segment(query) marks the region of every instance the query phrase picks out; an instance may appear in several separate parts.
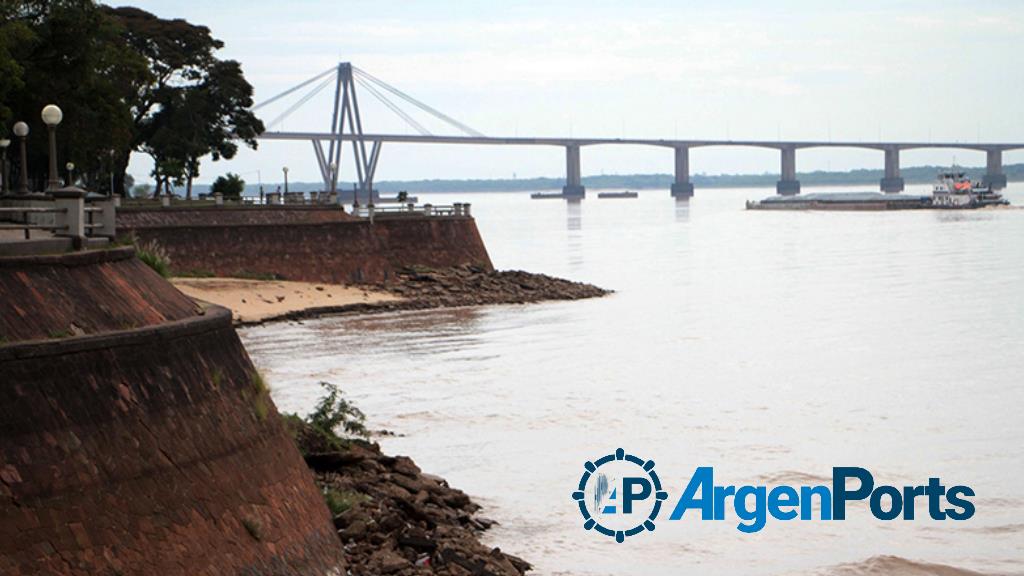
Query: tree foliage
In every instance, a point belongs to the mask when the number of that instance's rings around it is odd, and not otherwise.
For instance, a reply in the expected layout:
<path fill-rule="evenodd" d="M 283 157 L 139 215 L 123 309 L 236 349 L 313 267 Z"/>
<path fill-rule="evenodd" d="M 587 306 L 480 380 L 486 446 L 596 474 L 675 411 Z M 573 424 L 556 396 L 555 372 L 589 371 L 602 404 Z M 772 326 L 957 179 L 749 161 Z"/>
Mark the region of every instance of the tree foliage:
<path fill-rule="evenodd" d="M 63 110 L 65 119 L 60 128 L 58 156 L 74 162 L 87 185 L 94 189 L 107 190 L 113 171 L 115 192 L 124 193 L 126 171 L 132 152 L 145 152 L 153 158 L 158 194 L 173 183 L 189 185 L 199 173 L 201 159 L 209 156 L 214 160 L 234 157 L 240 141 L 254 149 L 263 125 L 251 111 L 253 91 L 236 61 L 218 59 L 215 54 L 223 45 L 207 28 L 179 19 L 164 19 L 134 7 L 111 8 L 97 4 L 94 0 L 3 0 L 0 9 L 0 135 L 16 120 L 23 120 L 31 124 L 29 164 L 35 177 L 45 178 L 47 145 L 39 112 L 46 103 L 57 103 Z"/>
<path fill-rule="evenodd" d="M 220 176 L 211 184 L 210 192 L 214 194 L 218 193 L 222 194 L 225 198 L 232 199 L 239 199 L 243 192 L 245 187 L 245 182 L 238 174 L 228 173 L 226 175 Z"/>

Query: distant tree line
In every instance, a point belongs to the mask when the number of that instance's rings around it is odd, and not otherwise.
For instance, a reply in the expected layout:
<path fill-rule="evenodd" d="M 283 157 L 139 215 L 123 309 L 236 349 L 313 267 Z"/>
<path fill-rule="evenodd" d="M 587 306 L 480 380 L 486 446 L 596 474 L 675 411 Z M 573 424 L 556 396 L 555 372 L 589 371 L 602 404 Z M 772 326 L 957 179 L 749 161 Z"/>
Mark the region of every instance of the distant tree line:
<path fill-rule="evenodd" d="M 557 190 L 565 184 L 564 176 L 510 179 L 436 179 L 374 182 L 379 192 L 391 194 L 406 191 L 411 194 L 426 192 L 503 192 Z M 586 176 L 581 179 L 584 186 L 595 189 L 668 189 L 673 181 L 673 174 L 635 174 Z M 884 170 L 858 169 L 847 171 L 818 171 L 798 173 L 797 177 L 804 186 L 825 185 L 864 185 L 866 189 L 876 189 Z M 774 187 L 779 177 L 778 173 L 756 174 L 693 174 L 690 180 L 699 188 Z M 901 168 L 901 174 L 908 184 L 932 183 L 940 171 L 949 170 L 950 166 L 917 166 Z M 1024 164 L 1007 164 L 1002 167 L 1009 181 L 1024 181 Z M 322 190 L 323 184 L 319 182 L 290 182 L 290 190 L 304 192 Z M 979 180 L 985 175 L 985 167 L 961 167 L 972 179 Z M 339 182 L 339 189 L 352 190 L 353 183 Z M 258 189 L 253 186 L 246 189 L 247 195 L 258 195 Z"/>
<path fill-rule="evenodd" d="M 237 61 L 217 59 L 216 52 L 224 45 L 205 27 L 179 19 L 163 19 L 135 7 L 112 8 L 90 0 L 0 0 L 0 138 L 12 138 L 11 126 L 18 120 L 30 124 L 28 164 L 33 182 L 45 182 L 48 151 L 46 129 L 39 116 L 44 105 L 54 103 L 64 110 L 64 120 L 59 128 L 58 155 L 60 162 L 74 161 L 76 179 L 91 190 L 104 191 L 112 190 L 125 194 L 127 168 L 132 152 L 143 152 L 154 159 L 155 194 L 168 193 L 171 185 L 184 186 L 190 197 L 194 179 L 199 175 L 201 158 L 233 158 L 240 142 L 256 149 L 256 136 L 264 130 L 261 121 L 251 112 L 253 91 Z M 15 164 L 11 174 L 17 174 L 16 141 L 7 154 Z"/>

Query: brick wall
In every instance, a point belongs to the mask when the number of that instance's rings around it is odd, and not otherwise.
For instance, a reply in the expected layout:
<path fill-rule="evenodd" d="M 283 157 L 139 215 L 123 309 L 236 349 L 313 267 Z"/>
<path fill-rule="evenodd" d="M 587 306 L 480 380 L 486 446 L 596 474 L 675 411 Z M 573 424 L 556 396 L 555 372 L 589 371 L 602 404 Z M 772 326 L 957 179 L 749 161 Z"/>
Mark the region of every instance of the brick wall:
<path fill-rule="evenodd" d="M 119 228 L 119 234 L 134 235 L 141 241 L 157 241 L 170 255 L 175 273 L 211 273 L 218 276 L 273 276 L 290 280 L 338 283 L 375 283 L 387 280 L 400 268 L 412 266 L 439 268 L 471 264 L 491 269 L 491 262 L 474 220 L 467 217 L 406 217 L 392 219 L 380 218 L 373 225 L 365 220 L 323 223 L 307 223 L 222 225 L 156 226 Z"/>
<path fill-rule="evenodd" d="M 161 292 L 168 284 L 141 273 L 109 277 L 111 262 L 94 261 L 90 266 L 68 254 L 50 263 L 62 270 L 61 260 L 75 261 L 75 276 L 52 276 L 51 283 L 65 277 L 64 284 L 29 283 L 53 296 L 91 298 L 96 319 L 108 308 L 125 313 L 137 308 L 133 297 L 118 305 L 89 294 L 84 287 L 144 279 L 153 290 L 151 301 L 138 304 L 137 328 L 39 341 L 0 341 L 0 575 L 99 575 L 344 574 L 343 552 L 322 499 L 231 324 L 230 312 L 218 307 L 150 323 L 144 318 L 163 306 Z M 0 266 L 0 279 L 27 274 L 24 270 Z M 69 324 L 74 318 L 66 315 L 58 323 Z M 51 277 L 36 269 L 36 279 Z"/>
<path fill-rule="evenodd" d="M 152 325 L 197 315 L 197 306 L 146 265 L 134 257 L 134 248 L 122 248 L 40 256 L 0 258 L 0 343 L 105 332 Z"/>
<path fill-rule="evenodd" d="M 341 208 L 310 205 L 244 206 L 227 206 L 217 207 L 209 205 L 201 208 L 193 208 L 182 206 L 175 206 L 163 208 L 142 208 L 124 207 L 117 210 L 117 227 L 169 226 L 188 225 L 197 223 L 213 225 L 311 223 L 350 221 L 355 218 L 339 209 Z"/>

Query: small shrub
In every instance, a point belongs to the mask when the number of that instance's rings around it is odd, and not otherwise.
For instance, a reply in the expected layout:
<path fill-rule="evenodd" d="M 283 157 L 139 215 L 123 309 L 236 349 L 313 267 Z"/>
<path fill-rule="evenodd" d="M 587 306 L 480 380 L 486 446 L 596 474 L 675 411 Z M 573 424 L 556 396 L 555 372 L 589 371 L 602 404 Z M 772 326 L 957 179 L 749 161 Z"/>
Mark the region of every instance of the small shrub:
<path fill-rule="evenodd" d="M 319 382 L 327 394 L 321 397 L 314 411 L 305 417 L 292 413 L 282 414 L 284 427 L 294 440 L 301 453 L 305 456 L 346 450 L 350 442 L 368 439 L 369 433 L 365 426 L 365 416 L 361 411 L 344 398 L 342 391 L 333 384 L 326 382 Z"/>
<path fill-rule="evenodd" d="M 345 435 L 363 438 L 368 438 L 369 433 L 365 426 L 365 414 L 345 398 L 343 392 L 333 383 L 321 381 L 320 385 L 327 393 L 321 397 L 314 410 L 305 420 L 312 426 L 331 435 L 337 435 L 340 428 Z"/>

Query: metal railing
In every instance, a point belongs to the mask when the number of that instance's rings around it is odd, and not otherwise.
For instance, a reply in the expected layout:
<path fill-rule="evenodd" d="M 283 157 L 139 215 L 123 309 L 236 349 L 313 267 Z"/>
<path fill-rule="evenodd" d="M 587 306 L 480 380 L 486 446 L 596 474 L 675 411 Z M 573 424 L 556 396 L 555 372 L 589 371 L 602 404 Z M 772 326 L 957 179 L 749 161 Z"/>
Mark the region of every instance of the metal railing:
<path fill-rule="evenodd" d="M 431 217 L 471 216 L 471 205 L 467 203 L 456 203 L 449 205 L 440 205 L 424 204 L 419 207 L 411 203 L 399 206 L 377 206 L 373 205 L 353 207 L 352 214 L 358 217 L 364 217 L 373 222 L 376 217 L 382 215 L 415 215 Z"/>

